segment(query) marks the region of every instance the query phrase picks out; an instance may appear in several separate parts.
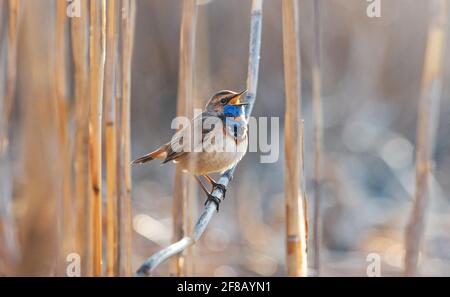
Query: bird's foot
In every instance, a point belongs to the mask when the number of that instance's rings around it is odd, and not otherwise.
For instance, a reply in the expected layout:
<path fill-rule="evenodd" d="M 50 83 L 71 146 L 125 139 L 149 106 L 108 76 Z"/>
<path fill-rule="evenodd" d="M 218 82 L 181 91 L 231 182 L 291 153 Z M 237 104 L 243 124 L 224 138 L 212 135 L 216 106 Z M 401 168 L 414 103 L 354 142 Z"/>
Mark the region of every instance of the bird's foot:
<path fill-rule="evenodd" d="M 222 192 L 223 196 L 223 200 L 225 200 L 226 193 L 227 189 L 225 185 L 218 183 L 213 183 L 213 187 L 211 193 L 215 191 L 217 189 L 218 189 Z"/>
<path fill-rule="evenodd" d="M 219 211 L 219 207 L 222 200 L 218 198 L 211 194 L 207 194 L 207 200 L 205 201 L 205 205 L 209 202 L 211 201 L 216 204 L 216 209 L 218 213 Z"/>

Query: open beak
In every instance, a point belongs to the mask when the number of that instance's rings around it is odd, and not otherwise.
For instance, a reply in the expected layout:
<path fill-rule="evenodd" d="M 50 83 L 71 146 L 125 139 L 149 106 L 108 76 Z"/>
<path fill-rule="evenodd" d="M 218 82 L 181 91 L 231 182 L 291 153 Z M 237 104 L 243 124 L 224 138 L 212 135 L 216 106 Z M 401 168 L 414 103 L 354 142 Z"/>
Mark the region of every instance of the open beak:
<path fill-rule="evenodd" d="M 247 92 L 247 90 L 242 90 L 244 91 L 240 92 L 233 97 L 229 100 L 228 104 L 236 106 L 241 106 L 248 105 L 249 103 L 242 100 L 243 94 Z"/>

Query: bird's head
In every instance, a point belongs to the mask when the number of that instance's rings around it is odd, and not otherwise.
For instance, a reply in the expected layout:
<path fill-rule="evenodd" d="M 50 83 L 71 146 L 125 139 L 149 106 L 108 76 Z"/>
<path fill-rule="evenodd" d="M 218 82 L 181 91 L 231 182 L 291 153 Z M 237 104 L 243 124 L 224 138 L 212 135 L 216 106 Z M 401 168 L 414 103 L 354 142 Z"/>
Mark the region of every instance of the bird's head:
<path fill-rule="evenodd" d="M 223 90 L 215 94 L 208 102 L 206 106 L 206 111 L 216 116 L 235 117 L 241 117 L 244 113 L 244 106 L 249 104 L 242 100 L 242 96 L 247 90 L 240 92 L 235 92 L 227 90 Z"/>

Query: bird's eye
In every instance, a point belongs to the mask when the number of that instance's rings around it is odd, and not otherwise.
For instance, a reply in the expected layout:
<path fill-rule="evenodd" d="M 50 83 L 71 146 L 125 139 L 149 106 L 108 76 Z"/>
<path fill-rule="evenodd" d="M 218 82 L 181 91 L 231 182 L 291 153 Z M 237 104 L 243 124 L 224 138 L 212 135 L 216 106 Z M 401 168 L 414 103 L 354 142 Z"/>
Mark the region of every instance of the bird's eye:
<path fill-rule="evenodd" d="M 219 101 L 223 104 L 224 104 L 228 101 L 224 98 Z"/>

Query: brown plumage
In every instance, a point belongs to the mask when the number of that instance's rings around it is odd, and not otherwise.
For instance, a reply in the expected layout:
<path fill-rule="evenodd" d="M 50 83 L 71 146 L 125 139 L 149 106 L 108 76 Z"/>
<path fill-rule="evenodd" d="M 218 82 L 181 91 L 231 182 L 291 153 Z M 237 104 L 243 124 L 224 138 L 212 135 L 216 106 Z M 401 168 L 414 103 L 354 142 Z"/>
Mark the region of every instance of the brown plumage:
<path fill-rule="evenodd" d="M 172 161 L 179 163 L 184 170 L 195 175 L 202 175 L 215 172 L 223 172 L 235 165 L 245 154 L 247 147 L 247 127 L 242 107 L 242 113 L 235 114 L 231 117 L 225 117 L 224 108 L 228 105 L 240 107 L 246 104 L 240 101 L 240 98 L 245 91 L 238 93 L 230 91 L 220 91 L 211 98 L 205 108 L 204 112 L 199 116 L 192 120 L 190 130 L 185 128 L 175 134 L 171 142 L 165 144 L 156 150 L 133 161 L 132 164 L 143 164 L 156 159 L 162 160 L 163 164 Z M 202 137 L 201 141 L 193 145 L 189 140 L 193 138 L 194 130 L 201 131 Z M 226 121 L 229 118 L 236 124 L 230 128 Z"/>

